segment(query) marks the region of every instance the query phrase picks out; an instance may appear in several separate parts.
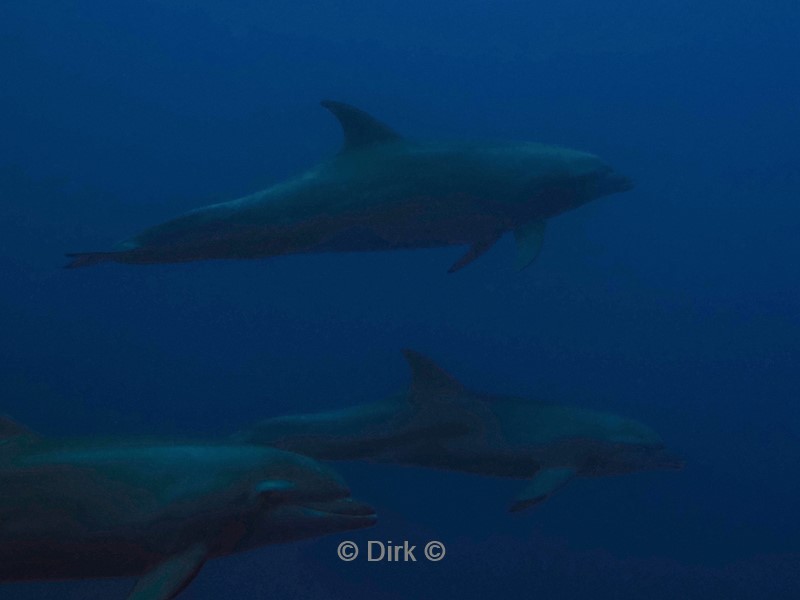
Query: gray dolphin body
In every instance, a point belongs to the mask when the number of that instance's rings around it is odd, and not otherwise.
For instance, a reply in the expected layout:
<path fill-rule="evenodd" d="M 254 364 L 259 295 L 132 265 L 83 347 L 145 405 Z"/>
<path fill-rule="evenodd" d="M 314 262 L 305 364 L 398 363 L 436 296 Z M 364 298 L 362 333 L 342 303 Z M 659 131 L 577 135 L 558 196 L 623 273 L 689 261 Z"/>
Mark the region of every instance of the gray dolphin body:
<path fill-rule="evenodd" d="M 339 119 L 346 140 L 342 151 L 304 174 L 267 189 L 239 199 L 201 208 L 149 229 L 121 243 L 114 251 L 72 254 L 71 268 L 111 261 L 136 264 L 181 262 L 212 259 L 248 259 L 300 253 L 340 251 L 367 251 L 469 245 L 467 253 L 451 266 L 450 272 L 467 265 L 491 247 L 505 232 L 514 231 L 518 248 L 518 266 L 522 268 L 534 261 L 542 245 L 545 220 L 596 198 L 632 188 L 631 182 L 593 155 L 564 148 L 532 143 L 425 143 L 408 141 L 358 108 L 329 100 L 322 103 Z"/>
<path fill-rule="evenodd" d="M 213 445 L 135 441 L 130 443 L 83 440 L 68 442 L 42 440 L 8 420 L 0 419 L 0 581 L 40 580 L 132 576 L 141 577 L 128 598 L 138 600 L 163 600 L 175 597 L 193 578 L 207 559 L 268 545 L 374 525 L 375 515 L 371 508 L 353 501 L 341 479 L 328 468 L 310 459 L 279 450 L 230 444 Z"/>
<path fill-rule="evenodd" d="M 506 397 L 497 397 L 471 392 L 428 359 L 412 351 L 404 351 L 412 371 L 412 385 L 407 393 L 380 402 L 324 413 L 280 417 L 267 420 L 234 437 L 239 442 L 263 444 L 298 452 L 321 459 L 340 460 L 360 459 L 469 472 L 484 475 L 530 479 L 530 483 L 516 499 L 510 510 L 517 511 L 539 503 L 577 476 L 604 476 L 644 470 L 681 468 L 683 462 L 668 455 L 660 437 L 648 427 L 634 420 L 591 410 Z"/>

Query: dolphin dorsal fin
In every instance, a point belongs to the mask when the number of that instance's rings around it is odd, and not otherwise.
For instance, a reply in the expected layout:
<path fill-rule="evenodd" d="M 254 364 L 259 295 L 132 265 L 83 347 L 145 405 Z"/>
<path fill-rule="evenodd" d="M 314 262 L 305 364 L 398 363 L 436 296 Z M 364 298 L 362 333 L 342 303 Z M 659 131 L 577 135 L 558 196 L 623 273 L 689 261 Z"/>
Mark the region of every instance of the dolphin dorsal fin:
<path fill-rule="evenodd" d="M 4 440 L 15 438 L 21 438 L 34 439 L 38 437 L 35 433 L 8 417 L 0 414 L 0 444 Z"/>
<path fill-rule="evenodd" d="M 402 351 L 412 371 L 412 377 L 410 395 L 415 403 L 421 402 L 426 403 L 450 399 L 463 393 L 464 389 L 463 385 L 446 372 L 429 358 L 413 350 L 407 349 Z"/>
<path fill-rule="evenodd" d="M 345 139 L 342 153 L 373 144 L 402 139 L 399 135 L 389 127 L 362 110 L 348 104 L 330 100 L 321 101 L 321 105 L 330 111 L 340 123 Z"/>

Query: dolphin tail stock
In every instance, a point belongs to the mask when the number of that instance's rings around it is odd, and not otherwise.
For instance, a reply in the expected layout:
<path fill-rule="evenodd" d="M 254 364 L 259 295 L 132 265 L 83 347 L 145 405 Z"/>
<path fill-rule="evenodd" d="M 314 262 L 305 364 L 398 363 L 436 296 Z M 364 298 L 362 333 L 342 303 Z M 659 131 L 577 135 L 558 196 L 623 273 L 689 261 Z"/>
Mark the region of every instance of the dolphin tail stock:
<path fill-rule="evenodd" d="M 106 262 L 113 262 L 120 253 L 118 252 L 85 252 L 81 253 L 68 253 L 64 255 L 72 260 L 64 268 L 71 269 L 91 266 Z"/>

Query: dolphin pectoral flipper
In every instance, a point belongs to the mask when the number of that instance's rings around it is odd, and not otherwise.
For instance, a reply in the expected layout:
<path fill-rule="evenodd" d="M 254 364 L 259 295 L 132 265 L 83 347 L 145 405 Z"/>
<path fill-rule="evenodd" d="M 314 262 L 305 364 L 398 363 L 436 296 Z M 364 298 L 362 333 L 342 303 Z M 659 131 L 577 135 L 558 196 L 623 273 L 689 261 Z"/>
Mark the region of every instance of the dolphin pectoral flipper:
<path fill-rule="evenodd" d="M 499 232 L 491 237 L 473 243 L 464 255 L 459 259 L 448 269 L 448 273 L 453 273 L 463 268 L 478 258 L 491 248 L 494 244 L 501 236 L 503 232 Z"/>
<path fill-rule="evenodd" d="M 521 270 L 527 267 L 535 261 L 541 251 L 544 239 L 546 224 L 545 220 L 540 220 L 531 222 L 516 229 L 514 233 L 517 249 L 517 269 Z"/>
<path fill-rule="evenodd" d="M 563 487 L 575 476 L 576 472 L 574 468 L 550 468 L 541 470 L 534 475 L 533 479 L 529 484 L 516 498 L 510 509 L 510 512 L 517 512 L 531 507 L 543 501 L 555 492 Z"/>
<path fill-rule="evenodd" d="M 190 583 L 200 570 L 208 557 L 208 549 L 205 544 L 199 543 L 193 545 L 179 554 L 174 555 L 158 565 L 141 577 L 128 597 L 128 600 L 170 600 L 174 598 Z"/>

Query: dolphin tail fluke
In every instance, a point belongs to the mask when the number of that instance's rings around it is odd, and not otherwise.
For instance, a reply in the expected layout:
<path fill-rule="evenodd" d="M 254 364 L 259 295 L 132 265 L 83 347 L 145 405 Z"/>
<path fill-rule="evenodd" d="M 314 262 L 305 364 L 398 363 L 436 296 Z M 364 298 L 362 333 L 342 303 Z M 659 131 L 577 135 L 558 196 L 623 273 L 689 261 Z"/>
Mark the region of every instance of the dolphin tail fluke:
<path fill-rule="evenodd" d="M 65 255 L 72 260 L 64 267 L 69 269 L 85 267 L 91 266 L 105 262 L 115 261 L 119 253 L 117 252 L 89 252 L 85 253 L 69 253 Z"/>

